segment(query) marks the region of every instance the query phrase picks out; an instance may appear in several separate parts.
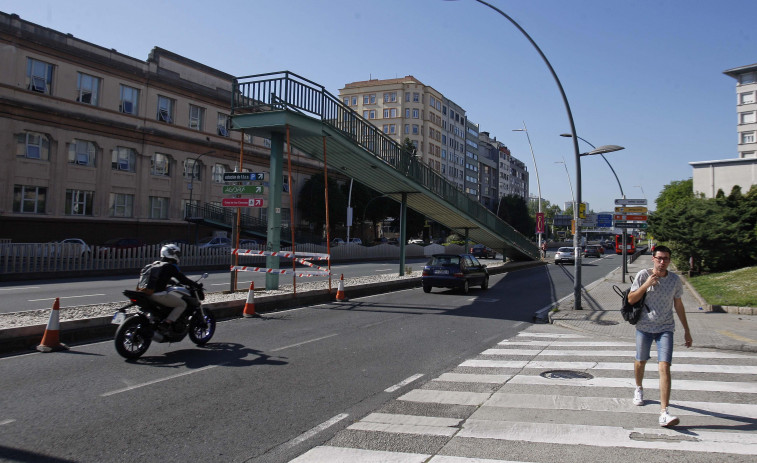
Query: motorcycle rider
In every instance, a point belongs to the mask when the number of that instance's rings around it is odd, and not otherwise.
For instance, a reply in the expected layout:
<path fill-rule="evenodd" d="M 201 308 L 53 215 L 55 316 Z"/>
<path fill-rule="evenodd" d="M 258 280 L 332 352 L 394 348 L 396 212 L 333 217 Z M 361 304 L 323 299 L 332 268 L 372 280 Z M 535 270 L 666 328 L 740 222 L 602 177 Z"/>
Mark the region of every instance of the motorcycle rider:
<path fill-rule="evenodd" d="M 161 259 L 151 264 L 142 271 L 143 274 L 153 268 L 158 271 L 151 274 L 149 284 L 144 288 L 137 289 L 148 294 L 149 298 L 157 303 L 167 307 L 172 307 L 173 309 L 162 323 L 164 323 L 170 327 L 181 315 L 187 307 L 187 303 L 183 298 L 181 293 L 166 290 L 171 280 L 175 280 L 184 285 L 191 288 L 197 287 L 199 285 L 187 277 L 179 270 L 178 265 L 181 255 L 181 250 L 176 244 L 167 244 L 162 247 L 160 252 Z"/>

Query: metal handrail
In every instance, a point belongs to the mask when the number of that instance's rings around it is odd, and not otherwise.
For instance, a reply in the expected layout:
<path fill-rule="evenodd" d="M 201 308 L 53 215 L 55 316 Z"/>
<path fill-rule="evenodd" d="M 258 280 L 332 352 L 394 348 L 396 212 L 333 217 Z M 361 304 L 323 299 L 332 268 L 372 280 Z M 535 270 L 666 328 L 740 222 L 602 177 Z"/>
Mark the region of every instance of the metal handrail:
<path fill-rule="evenodd" d="M 372 155 L 414 181 L 436 196 L 509 240 L 511 244 L 525 254 L 538 259 L 538 250 L 532 242 L 481 204 L 474 200 L 432 169 L 419 162 L 398 143 L 352 109 L 346 106 L 322 86 L 289 71 L 284 71 L 235 78 L 233 85 L 231 115 L 279 110 L 290 110 L 306 113 L 318 118 L 325 124 L 333 128 Z"/>

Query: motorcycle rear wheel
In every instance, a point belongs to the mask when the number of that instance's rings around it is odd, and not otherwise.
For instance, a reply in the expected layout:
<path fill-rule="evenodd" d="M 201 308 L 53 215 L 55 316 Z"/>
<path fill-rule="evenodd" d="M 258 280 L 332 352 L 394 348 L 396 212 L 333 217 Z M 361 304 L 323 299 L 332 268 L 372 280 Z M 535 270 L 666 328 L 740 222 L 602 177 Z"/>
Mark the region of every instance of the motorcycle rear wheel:
<path fill-rule="evenodd" d="M 127 359 L 137 359 L 145 353 L 151 344 L 152 338 L 148 323 L 143 317 L 137 316 L 133 316 L 124 321 L 118 328 L 114 339 L 116 351 L 123 357 Z"/>
<path fill-rule="evenodd" d="M 188 333 L 190 340 L 198 346 L 206 344 L 213 337 L 216 327 L 216 320 L 214 315 L 208 311 L 204 317 L 200 310 L 197 315 L 198 316 L 193 317 L 190 323 L 189 331 Z"/>

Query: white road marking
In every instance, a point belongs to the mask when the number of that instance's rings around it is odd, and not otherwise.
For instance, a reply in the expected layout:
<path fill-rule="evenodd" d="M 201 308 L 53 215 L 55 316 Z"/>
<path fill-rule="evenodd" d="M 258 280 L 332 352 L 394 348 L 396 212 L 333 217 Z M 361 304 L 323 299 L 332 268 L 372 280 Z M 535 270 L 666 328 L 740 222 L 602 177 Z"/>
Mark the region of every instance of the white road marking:
<path fill-rule="evenodd" d="M 425 463 L 431 455 L 410 453 L 360 449 L 340 447 L 319 446 L 312 449 L 295 459 L 290 461 L 290 463 L 352 463 L 356 462 L 369 463 Z"/>
<path fill-rule="evenodd" d="M 395 269 L 375 269 L 376 274 L 377 273 L 387 272 L 391 272 Z"/>
<path fill-rule="evenodd" d="M 0 421 L 0 426 L 5 425 L 12 423 L 16 421 L 15 419 L 8 419 Z"/>
<path fill-rule="evenodd" d="M 571 445 L 585 445 L 595 447 L 615 447 L 657 449 L 753 455 L 757 452 L 757 436 L 741 433 L 716 432 L 697 430 L 696 435 L 684 434 L 673 429 L 660 428 L 648 429 L 644 428 L 626 429 L 621 427 L 572 424 L 532 423 L 480 420 L 469 419 L 464 424 L 463 428 L 455 437 L 486 439 Z"/>
<path fill-rule="evenodd" d="M 286 447 L 293 447 L 307 440 L 341 421 L 345 419 L 350 415 L 347 414 L 340 414 L 316 426 L 290 441 L 286 445 Z M 302 461 L 324 461 L 322 460 L 299 460 Z"/>
<path fill-rule="evenodd" d="M 503 384 L 510 380 L 514 375 L 498 375 L 476 374 L 445 373 L 444 373 L 431 381 L 461 382 L 489 383 L 492 384 Z"/>
<path fill-rule="evenodd" d="M 211 365 L 193 370 L 180 373 L 170 376 L 154 380 L 120 389 L 108 392 L 101 394 L 101 397 L 105 397 L 113 395 L 124 392 L 126 392 L 143 387 L 154 384 L 185 376 L 207 370 L 214 368 L 221 365 Z"/>
<path fill-rule="evenodd" d="M 337 333 L 333 333 L 335 334 L 332 334 L 317 338 L 305 341 L 274 349 L 269 352 L 275 352 L 287 349 L 289 348 L 296 347 L 313 342 L 314 342 L 325 339 L 335 336 L 337 336 Z"/>
<path fill-rule="evenodd" d="M 525 384 L 530 385 L 555 386 L 600 387 L 627 388 L 634 389 L 635 381 L 632 377 L 624 378 L 604 378 L 582 379 L 550 379 L 539 376 L 519 375 L 510 380 L 508 384 Z M 757 382 L 700 381 L 696 380 L 678 380 L 672 379 L 672 390 L 706 391 L 715 392 L 757 393 Z M 659 383 L 657 379 L 649 378 L 644 381 L 644 389 L 659 389 Z"/>
<path fill-rule="evenodd" d="M 483 404 L 491 395 L 490 393 L 463 392 L 455 391 L 425 390 L 417 389 L 409 392 L 397 399 L 400 400 L 415 402 L 443 404 L 456 405 L 467 405 L 478 406 Z"/>
<path fill-rule="evenodd" d="M 576 334 L 568 334 L 546 333 L 522 332 L 517 334 L 517 337 L 529 337 L 544 338 L 567 339 L 587 339 L 587 336 L 580 335 Z"/>
<path fill-rule="evenodd" d="M 403 387 L 424 376 L 423 374 L 416 374 L 386 389 L 385 388 L 385 392 L 391 393 Z"/>
<path fill-rule="evenodd" d="M 512 348 L 502 348 L 500 349 L 488 349 L 482 352 L 481 355 L 492 355 L 537 356 L 560 356 L 619 357 L 629 357 L 633 359 L 635 356 L 635 351 L 619 350 L 553 350 L 549 349 L 543 350 Z M 752 359 L 755 357 L 741 354 L 719 351 L 707 352 L 686 350 L 688 351 L 673 352 L 673 358 L 722 359 Z M 653 349 L 650 354 L 656 358 L 656 350 Z"/>
<path fill-rule="evenodd" d="M 17 286 L 15 287 L 10 287 L 0 288 L 0 291 L 25 290 L 32 289 L 38 289 L 41 287 L 35 286 Z"/>
<path fill-rule="evenodd" d="M 599 342 L 593 342 L 589 341 L 585 342 L 573 342 L 551 341 L 539 341 L 535 340 L 527 341 L 509 341 L 505 340 L 497 344 L 501 346 L 523 346 L 546 347 L 635 347 L 635 343 L 615 341 Z"/>
<path fill-rule="evenodd" d="M 395 414 L 379 413 L 371 413 L 360 421 L 365 422 L 406 425 L 419 426 L 454 427 L 459 426 L 463 419 L 455 418 L 434 417 L 414 415 Z"/>
<path fill-rule="evenodd" d="M 451 456 L 447 456 L 437 455 L 430 459 L 428 463 L 524 463 L 524 462 L 508 460 L 500 460 L 486 459 L 474 458 Z"/>
<path fill-rule="evenodd" d="M 460 364 L 460 366 L 465 367 L 497 368 L 515 368 L 520 369 L 525 367 L 529 362 L 526 360 L 519 361 L 515 360 L 479 360 L 474 359 L 468 360 Z"/>
<path fill-rule="evenodd" d="M 409 425 L 380 423 L 366 422 L 360 421 L 348 427 L 347 429 L 356 430 L 376 432 L 382 432 L 419 435 L 432 436 L 441 436 L 452 437 L 460 430 L 456 428 L 450 428 L 430 426 Z"/>
<path fill-rule="evenodd" d="M 38 299 L 28 300 L 28 302 L 49 301 L 53 301 L 56 299 L 64 299 L 79 298 L 88 297 L 105 296 L 105 294 L 90 294 L 86 295 L 68 296 L 63 296 L 55 298 L 50 298 Z"/>

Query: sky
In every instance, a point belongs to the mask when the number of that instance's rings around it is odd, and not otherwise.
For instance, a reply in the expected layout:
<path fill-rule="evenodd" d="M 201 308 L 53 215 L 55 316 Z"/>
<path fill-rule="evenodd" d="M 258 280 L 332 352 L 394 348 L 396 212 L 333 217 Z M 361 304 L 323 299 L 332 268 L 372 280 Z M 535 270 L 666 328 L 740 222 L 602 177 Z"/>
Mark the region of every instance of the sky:
<path fill-rule="evenodd" d="M 23 19 L 142 60 L 157 46 L 237 77 L 288 70 L 324 86 L 334 96 L 349 82 L 412 75 L 464 108 L 470 120 L 505 144 L 530 172 L 530 192 L 562 207 L 577 189 L 575 154 L 571 139 L 558 136 L 571 130 L 566 108 L 555 80 L 536 49 L 510 21 L 476 0 L 248 0 L 229 3 L 189 0 L 111 1 L 95 0 L 0 0 L 0 11 L 17 14 Z M 593 0 L 488 0 L 520 25 L 544 53 L 564 89 L 578 135 L 594 145 L 619 145 L 626 149 L 605 155 L 619 177 L 620 187 L 607 164 L 598 156 L 580 157 L 582 198 L 593 211 L 612 211 L 622 188 L 626 197 L 648 199 L 650 211 L 664 185 L 693 176 L 689 162 L 737 158 L 736 81 L 722 71 L 757 63 L 757 3 L 753 0 L 645 0 L 623 1 Z M 580 152 L 589 152 L 592 147 L 580 140 Z M 533 157 L 525 132 L 514 132 L 527 126 Z"/>

